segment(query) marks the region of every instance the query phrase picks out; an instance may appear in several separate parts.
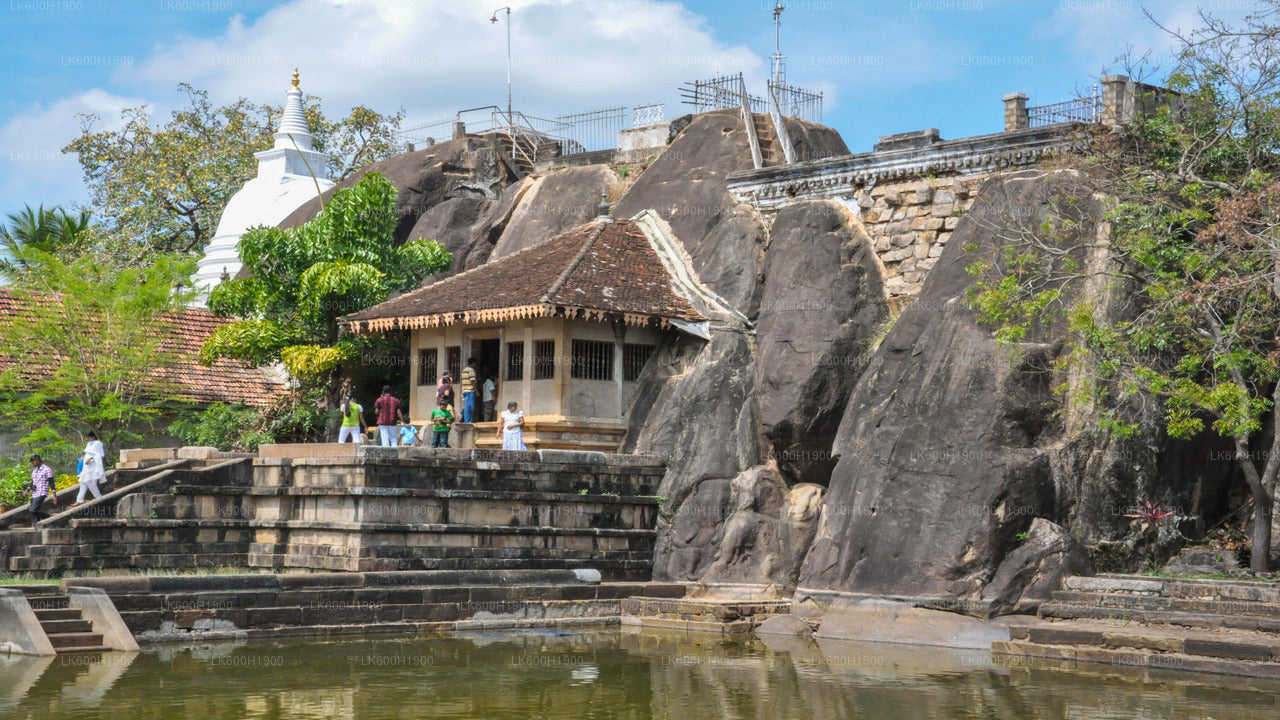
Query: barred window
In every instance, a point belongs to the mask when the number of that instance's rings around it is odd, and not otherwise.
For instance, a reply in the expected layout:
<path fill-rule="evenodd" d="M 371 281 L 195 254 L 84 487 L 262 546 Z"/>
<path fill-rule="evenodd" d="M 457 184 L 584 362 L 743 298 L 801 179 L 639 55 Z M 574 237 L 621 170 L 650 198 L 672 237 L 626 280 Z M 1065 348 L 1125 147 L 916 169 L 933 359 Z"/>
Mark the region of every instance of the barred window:
<path fill-rule="evenodd" d="M 555 369 L 555 340 L 540 340 L 534 342 L 534 354 L 533 361 L 534 365 L 533 380 L 554 379 Z"/>
<path fill-rule="evenodd" d="M 576 379 L 603 380 L 613 380 L 613 370 L 614 348 L 613 343 L 575 339 L 572 342 L 572 377 Z"/>
<path fill-rule="evenodd" d="M 524 377 L 524 342 L 509 342 L 507 345 L 507 366 L 506 381 L 521 381 Z"/>
<path fill-rule="evenodd" d="M 425 386 L 434 385 L 438 378 L 438 351 L 435 347 L 428 349 L 420 349 L 418 360 L 419 369 L 418 386 Z"/>
<path fill-rule="evenodd" d="M 634 382 L 638 380 L 645 365 L 656 350 L 656 345 L 624 344 L 623 349 L 623 380 L 629 382 Z"/>
<path fill-rule="evenodd" d="M 461 357 L 462 353 L 461 346 L 449 346 L 447 349 L 447 369 L 451 375 L 454 382 L 460 384 Z"/>

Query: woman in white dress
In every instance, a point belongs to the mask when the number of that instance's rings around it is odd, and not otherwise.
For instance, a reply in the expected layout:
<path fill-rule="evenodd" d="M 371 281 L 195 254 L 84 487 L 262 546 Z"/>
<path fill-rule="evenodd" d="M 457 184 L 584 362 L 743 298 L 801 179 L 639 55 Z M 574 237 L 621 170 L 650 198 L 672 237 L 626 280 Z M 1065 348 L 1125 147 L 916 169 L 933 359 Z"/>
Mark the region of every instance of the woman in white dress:
<path fill-rule="evenodd" d="M 78 476 L 79 484 L 79 489 L 75 506 L 85 502 L 87 495 L 90 491 L 95 498 L 100 498 L 102 494 L 97 484 L 105 477 L 104 461 L 105 457 L 105 450 L 103 445 L 97 438 L 95 433 L 91 431 L 86 436 L 88 441 L 84 451 L 83 460 L 83 467 Z"/>
<path fill-rule="evenodd" d="M 507 409 L 500 414 L 499 435 L 503 443 L 502 449 L 522 451 L 528 450 L 522 438 L 522 431 L 524 420 L 522 411 L 517 411 L 517 402 L 509 402 Z"/>

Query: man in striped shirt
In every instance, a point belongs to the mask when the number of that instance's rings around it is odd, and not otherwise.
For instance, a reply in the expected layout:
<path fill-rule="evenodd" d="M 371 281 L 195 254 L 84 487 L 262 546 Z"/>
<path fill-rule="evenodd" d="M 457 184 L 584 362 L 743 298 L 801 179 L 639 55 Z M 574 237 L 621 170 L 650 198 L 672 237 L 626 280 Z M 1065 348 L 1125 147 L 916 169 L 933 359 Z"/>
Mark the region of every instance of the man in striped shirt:
<path fill-rule="evenodd" d="M 42 512 L 41 507 L 46 497 L 50 499 L 53 505 L 57 506 L 57 498 L 53 490 L 54 486 L 54 478 L 52 468 L 43 462 L 42 458 L 38 455 L 33 455 L 30 460 L 32 468 L 31 481 L 31 499 L 29 510 L 33 523 L 49 518 L 49 513 Z"/>
<path fill-rule="evenodd" d="M 462 418 L 462 423 L 472 423 L 476 404 L 476 358 L 470 357 L 466 368 L 461 371 L 461 388 L 463 401 Z"/>

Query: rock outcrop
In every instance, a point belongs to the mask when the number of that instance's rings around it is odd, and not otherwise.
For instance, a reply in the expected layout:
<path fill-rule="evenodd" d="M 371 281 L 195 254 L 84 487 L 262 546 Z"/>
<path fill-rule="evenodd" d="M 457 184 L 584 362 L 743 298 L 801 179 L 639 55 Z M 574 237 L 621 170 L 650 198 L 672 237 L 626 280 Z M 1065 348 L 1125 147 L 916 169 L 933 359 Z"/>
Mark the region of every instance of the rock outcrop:
<path fill-rule="evenodd" d="M 543 176 L 529 178 L 524 181 L 520 201 L 495 246 L 492 257 L 496 259 L 542 243 L 562 233 L 577 227 L 597 216 L 602 192 L 606 191 L 617 179 L 615 173 L 605 164 L 561 169 Z"/>
<path fill-rule="evenodd" d="M 516 180 L 487 139 L 460 138 L 370 164 L 339 183 L 324 195 L 325 200 L 338 189 L 352 186 L 367 172 L 378 172 L 388 177 L 398 189 L 396 241 L 403 242 L 412 239 L 435 239 L 442 243 L 454 258 L 453 271 L 460 271 L 483 264 L 488 258 L 515 206 L 518 195 L 504 193 Z M 320 200 L 313 199 L 300 207 L 281 223 L 281 227 L 295 227 L 314 217 L 320 208 Z"/>

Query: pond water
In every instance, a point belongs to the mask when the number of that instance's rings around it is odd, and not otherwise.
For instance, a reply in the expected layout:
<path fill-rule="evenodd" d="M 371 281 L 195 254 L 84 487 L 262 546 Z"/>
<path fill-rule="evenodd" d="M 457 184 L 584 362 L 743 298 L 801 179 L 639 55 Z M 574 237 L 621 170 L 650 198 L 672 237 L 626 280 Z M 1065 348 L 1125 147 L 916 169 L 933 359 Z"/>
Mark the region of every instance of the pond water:
<path fill-rule="evenodd" d="M 619 632 L 515 631 L 375 640 L 219 643 L 152 647 L 140 653 L 40 658 L 0 655 L 0 717 L 25 720 L 126 719 L 368 719 L 447 718 L 650 719 L 738 718 L 755 720 L 898 719 L 1208 719 L 1223 720 L 1280 718 L 1280 684 L 1211 675 L 1091 666 L 1071 670 L 1022 661 L 1009 666 L 983 652 L 797 640 L 727 640 L 718 636 Z"/>

